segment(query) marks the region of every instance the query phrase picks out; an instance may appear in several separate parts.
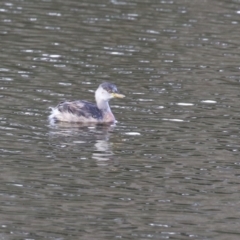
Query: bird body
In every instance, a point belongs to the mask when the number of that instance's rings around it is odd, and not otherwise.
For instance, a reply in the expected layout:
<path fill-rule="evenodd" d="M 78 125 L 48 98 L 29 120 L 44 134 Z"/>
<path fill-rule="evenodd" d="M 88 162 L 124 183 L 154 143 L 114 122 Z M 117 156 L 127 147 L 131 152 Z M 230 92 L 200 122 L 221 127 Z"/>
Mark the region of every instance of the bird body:
<path fill-rule="evenodd" d="M 122 98 L 126 96 L 119 94 L 116 85 L 109 83 L 102 83 L 98 88 L 95 93 L 96 104 L 94 104 L 84 100 L 66 101 L 60 103 L 54 108 L 52 108 L 52 112 L 49 117 L 50 123 L 61 122 L 69 122 L 92 123 L 113 123 L 116 121 L 108 103 L 111 98 Z"/>

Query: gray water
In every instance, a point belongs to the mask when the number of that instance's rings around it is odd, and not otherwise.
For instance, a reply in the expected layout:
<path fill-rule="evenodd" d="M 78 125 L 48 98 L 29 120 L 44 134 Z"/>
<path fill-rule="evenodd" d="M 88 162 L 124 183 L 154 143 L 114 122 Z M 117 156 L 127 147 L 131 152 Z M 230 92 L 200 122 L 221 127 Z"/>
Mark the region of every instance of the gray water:
<path fill-rule="evenodd" d="M 168 0 L 164 1 L 144 0 L 67 0 L 6 0 L 0 2 L 0 98 L 1 102 L 0 125 L 0 239 L 28 240 L 39 239 L 103 239 L 183 239 L 220 240 L 240 238 L 240 141 L 239 101 L 240 59 L 240 2 L 236 0 Z M 94 90 L 104 81 L 114 82 L 127 98 L 110 102 L 118 123 L 114 126 L 84 126 L 71 124 L 49 125 L 47 118 L 50 112 L 49 108 L 66 99 L 82 99 L 94 101 Z"/>

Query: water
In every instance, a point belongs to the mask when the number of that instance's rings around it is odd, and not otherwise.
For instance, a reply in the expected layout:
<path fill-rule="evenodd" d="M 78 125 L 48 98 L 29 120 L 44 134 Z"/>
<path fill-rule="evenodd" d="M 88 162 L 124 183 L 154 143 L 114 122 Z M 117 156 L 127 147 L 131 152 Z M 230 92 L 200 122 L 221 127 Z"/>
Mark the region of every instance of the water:
<path fill-rule="evenodd" d="M 0 239 L 166 239 L 193 239 L 210 240 L 239 239 L 239 185 L 240 181 L 239 142 L 239 83 L 240 1 L 209 0 L 203 1 L 158 1 L 136 0 L 86 1 L 16 0 L 0 2 L 0 48 L 0 92 L 1 104 L 0 127 L 0 158 L 1 162 L 0 179 Z M 86 126 L 63 124 L 51 127 L 47 120 L 50 107 L 65 99 L 83 99 L 93 101 L 93 92 L 102 81 L 112 81 L 127 98 L 120 100 L 112 100 L 111 105 L 118 122 L 115 126 Z"/>

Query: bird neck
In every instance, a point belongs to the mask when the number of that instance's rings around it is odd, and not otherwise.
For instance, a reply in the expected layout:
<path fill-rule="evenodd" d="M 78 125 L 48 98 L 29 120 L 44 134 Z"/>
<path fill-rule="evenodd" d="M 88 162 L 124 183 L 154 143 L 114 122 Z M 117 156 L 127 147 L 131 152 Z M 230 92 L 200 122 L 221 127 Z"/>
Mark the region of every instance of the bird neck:
<path fill-rule="evenodd" d="M 100 110 L 105 112 L 106 110 L 106 112 L 111 111 L 109 105 L 108 100 L 103 99 L 103 96 L 104 90 L 100 87 L 96 90 L 95 95 L 95 99 L 97 106 Z"/>
<path fill-rule="evenodd" d="M 103 122 L 112 122 L 114 123 L 116 121 L 114 116 L 109 105 L 108 101 L 100 100 L 97 101 L 97 107 L 100 108 L 98 109 L 102 111 L 103 117 Z"/>
<path fill-rule="evenodd" d="M 108 101 L 102 100 L 97 100 L 97 107 L 101 110 L 105 112 L 111 112 L 111 111 Z"/>

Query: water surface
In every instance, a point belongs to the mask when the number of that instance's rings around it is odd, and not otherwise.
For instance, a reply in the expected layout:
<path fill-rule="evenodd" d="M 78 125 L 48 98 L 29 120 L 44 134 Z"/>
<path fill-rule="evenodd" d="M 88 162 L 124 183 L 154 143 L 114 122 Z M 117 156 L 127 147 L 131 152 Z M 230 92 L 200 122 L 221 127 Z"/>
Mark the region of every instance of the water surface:
<path fill-rule="evenodd" d="M 38 1 L 16 0 L 11 2 L 3 1 L 0 5 L 0 48 L 0 92 L 1 104 L 0 127 L 0 157 L 1 161 L 0 180 L 0 239 L 172 239 L 193 239 L 210 240 L 239 239 L 239 185 L 240 181 L 239 142 L 239 85 L 240 1 L 209 0 L 199 1 L 101 0 L 80 1 L 44 0 Z M 114 126 L 102 126 L 71 124 L 49 125 L 47 118 L 52 106 L 65 99 L 82 99 L 94 101 L 94 90 L 104 81 L 114 82 L 127 98 L 110 102 L 118 123 Z"/>

